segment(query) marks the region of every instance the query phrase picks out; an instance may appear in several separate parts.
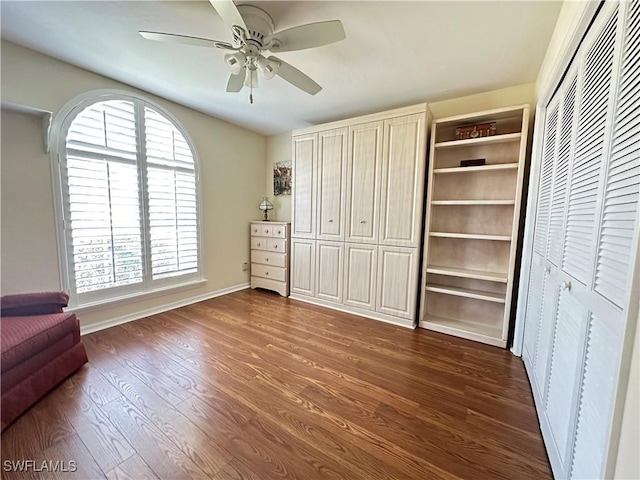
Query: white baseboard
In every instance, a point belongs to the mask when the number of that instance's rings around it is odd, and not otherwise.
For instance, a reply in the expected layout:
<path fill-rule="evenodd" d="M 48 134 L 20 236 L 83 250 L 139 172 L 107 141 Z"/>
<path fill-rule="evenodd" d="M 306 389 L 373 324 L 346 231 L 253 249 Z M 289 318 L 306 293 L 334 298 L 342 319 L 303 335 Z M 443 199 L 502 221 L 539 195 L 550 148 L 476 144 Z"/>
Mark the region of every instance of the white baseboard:
<path fill-rule="evenodd" d="M 200 295 L 191 297 L 174 302 L 139 311 L 112 319 L 81 326 L 81 335 L 85 335 L 99 331 L 108 328 L 126 323 L 181 307 L 238 291 L 249 288 L 251 284 L 245 283 Z"/>
<path fill-rule="evenodd" d="M 311 304 L 321 306 L 335 310 L 376 320 L 402 327 L 411 329 L 415 329 L 414 321 L 409 319 L 404 319 L 381 313 L 358 308 L 357 307 L 345 306 L 313 297 L 309 297 L 302 295 L 294 294 L 290 294 L 289 298 Z"/>

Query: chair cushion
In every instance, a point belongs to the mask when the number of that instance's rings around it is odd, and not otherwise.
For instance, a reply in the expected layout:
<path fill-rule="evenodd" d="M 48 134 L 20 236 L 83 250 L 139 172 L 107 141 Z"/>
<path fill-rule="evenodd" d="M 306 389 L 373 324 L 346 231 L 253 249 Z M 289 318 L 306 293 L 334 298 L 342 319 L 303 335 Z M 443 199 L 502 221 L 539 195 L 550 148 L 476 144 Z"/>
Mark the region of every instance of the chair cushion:
<path fill-rule="evenodd" d="M 1 371 L 4 372 L 35 355 L 67 335 L 72 334 L 74 344 L 80 341 L 79 321 L 74 313 L 55 313 L 57 314 L 39 315 L 23 317 L 4 317 L 0 319 L 2 332 L 1 339 Z"/>

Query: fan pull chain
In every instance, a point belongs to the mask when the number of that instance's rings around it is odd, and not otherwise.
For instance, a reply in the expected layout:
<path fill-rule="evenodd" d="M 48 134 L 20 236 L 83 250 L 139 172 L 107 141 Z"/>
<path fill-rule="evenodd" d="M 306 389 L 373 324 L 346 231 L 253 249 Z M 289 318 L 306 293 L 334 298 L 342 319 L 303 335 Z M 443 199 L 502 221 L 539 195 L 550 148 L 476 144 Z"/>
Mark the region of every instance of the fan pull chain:
<path fill-rule="evenodd" d="M 253 103 L 253 93 L 252 95 L 253 89 L 253 76 L 254 75 L 250 74 L 250 95 L 249 97 L 251 106 Z"/>

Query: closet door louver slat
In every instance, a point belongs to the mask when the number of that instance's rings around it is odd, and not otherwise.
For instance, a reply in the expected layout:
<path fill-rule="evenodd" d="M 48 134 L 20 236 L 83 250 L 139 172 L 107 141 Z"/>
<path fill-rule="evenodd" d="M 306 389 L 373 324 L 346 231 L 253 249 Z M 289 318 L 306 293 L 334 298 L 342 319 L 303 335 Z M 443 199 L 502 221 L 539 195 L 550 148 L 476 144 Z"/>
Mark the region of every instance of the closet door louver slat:
<path fill-rule="evenodd" d="M 619 367 L 619 353 L 622 347 L 621 329 L 611 328 L 611 324 L 591 314 L 589 321 L 587 344 L 579 407 L 570 479 L 605 478 L 604 466 L 611 428 L 611 420 L 614 406 L 617 375 Z"/>
<path fill-rule="evenodd" d="M 625 49 L 623 53 L 621 74 L 614 121 L 610 161 L 606 180 L 601 232 L 598 251 L 595 280 L 595 290 L 619 307 L 623 306 L 628 288 L 629 268 L 632 263 L 632 247 L 638 212 L 638 204 L 640 171 L 640 2 L 631 3 L 624 39 Z"/>
<path fill-rule="evenodd" d="M 568 200 L 567 222 L 562 269 L 584 284 L 588 284 L 592 265 L 594 228 L 596 224 L 596 215 L 600 168 L 604 152 L 605 126 L 608 114 L 610 85 L 613 71 L 613 57 L 616 34 L 617 11 L 610 19 L 600 35 L 587 54 L 583 78 L 583 84 L 578 122 L 578 136 L 576 142 L 574 162 Z"/>
<path fill-rule="evenodd" d="M 540 315 L 542 292 L 543 269 L 539 262 L 534 260 L 532 266 L 530 276 L 530 284 L 527 301 L 527 321 L 525 327 L 525 335 L 524 340 L 525 356 L 532 364 L 535 360 L 537 335 L 538 327 L 540 319 Z"/>
<path fill-rule="evenodd" d="M 549 358 L 552 346 L 552 337 L 556 307 L 557 295 L 556 279 L 549 273 L 545 272 L 540 315 L 540 319 L 538 323 L 538 334 L 536 342 L 535 375 L 538 383 L 539 393 L 543 402 L 546 403 L 548 387 L 549 371 Z"/>
<path fill-rule="evenodd" d="M 541 180 L 540 191 L 536 216 L 536 222 L 534 246 L 535 251 L 544 256 L 546 252 L 547 239 L 552 187 L 553 183 L 553 175 L 556 150 L 557 127 L 558 123 L 559 106 L 557 103 L 554 107 L 550 107 L 550 112 L 546 122 L 542 171 Z"/>
<path fill-rule="evenodd" d="M 546 414 L 549 422 L 552 426 L 555 443 L 561 464 L 561 473 L 556 475 L 561 478 L 566 478 L 570 464 L 573 426 L 575 422 L 575 404 L 579 386 L 577 373 L 580 369 L 583 356 L 583 349 L 588 313 L 584 306 L 567 290 L 562 290 L 559 295 L 550 365 L 549 387 L 546 408 Z"/>
<path fill-rule="evenodd" d="M 562 244 L 564 228 L 564 219 L 568 176 L 573 144 L 573 137 L 575 122 L 575 111 L 577 80 L 575 74 L 562 99 L 562 116 L 560 121 L 559 136 L 558 158 L 556 164 L 552 197 L 549 216 L 549 223 L 547 253 L 547 259 L 556 266 L 560 265 L 562 257 Z"/>

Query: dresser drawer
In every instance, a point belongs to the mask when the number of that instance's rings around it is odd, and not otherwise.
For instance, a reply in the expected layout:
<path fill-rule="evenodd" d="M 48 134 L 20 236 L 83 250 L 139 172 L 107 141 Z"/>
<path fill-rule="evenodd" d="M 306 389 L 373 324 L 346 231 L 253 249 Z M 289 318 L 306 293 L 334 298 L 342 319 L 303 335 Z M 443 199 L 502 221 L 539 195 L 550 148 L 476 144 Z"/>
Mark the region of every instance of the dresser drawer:
<path fill-rule="evenodd" d="M 282 239 L 286 238 L 286 226 L 282 225 L 274 225 L 272 229 L 272 233 L 274 238 L 282 238 Z"/>
<path fill-rule="evenodd" d="M 268 238 L 270 239 L 266 239 L 267 243 L 267 250 L 274 252 L 286 252 L 286 246 L 287 244 L 285 239 L 284 239 Z"/>
<path fill-rule="evenodd" d="M 251 253 L 251 262 L 254 263 L 267 265 L 279 267 L 286 267 L 286 261 L 287 257 L 285 253 L 281 253 L 269 252 L 265 251 L 253 250 Z"/>
<path fill-rule="evenodd" d="M 251 275 L 256 276 L 284 282 L 286 279 L 286 269 L 283 268 L 267 266 L 268 265 L 252 264 L 252 270 Z"/>
<path fill-rule="evenodd" d="M 261 229 L 262 225 L 258 224 L 251 224 L 250 227 L 250 232 L 251 236 L 261 236 Z"/>
<path fill-rule="evenodd" d="M 272 225 L 261 225 L 261 231 L 260 235 L 264 237 L 272 237 L 274 228 Z"/>
<path fill-rule="evenodd" d="M 261 237 L 251 237 L 251 249 L 254 250 L 268 250 L 268 242 L 272 240 L 267 238 Z"/>

